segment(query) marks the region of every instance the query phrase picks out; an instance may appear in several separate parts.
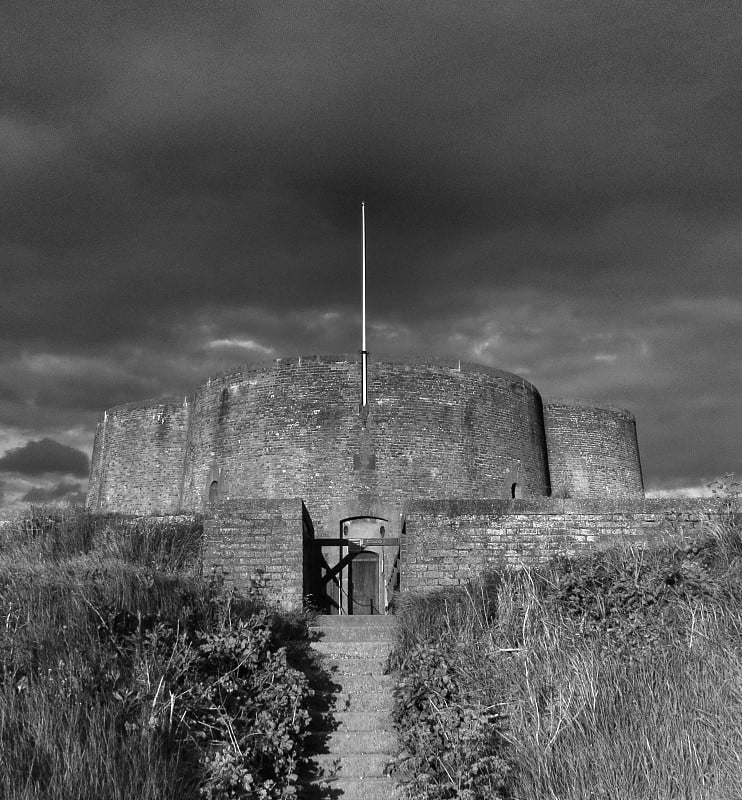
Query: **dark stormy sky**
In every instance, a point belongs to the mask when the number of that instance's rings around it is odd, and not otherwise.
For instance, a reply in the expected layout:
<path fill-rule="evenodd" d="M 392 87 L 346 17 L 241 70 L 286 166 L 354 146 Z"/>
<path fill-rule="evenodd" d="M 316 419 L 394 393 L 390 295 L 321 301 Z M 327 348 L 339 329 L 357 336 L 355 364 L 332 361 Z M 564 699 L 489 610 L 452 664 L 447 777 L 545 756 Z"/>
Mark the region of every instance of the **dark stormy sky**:
<path fill-rule="evenodd" d="M 742 24 L 738 2 L 553 1 L 485 2 L 157 2 L 5 1 L 0 32 L 0 499 L 8 510 L 26 502 L 82 497 L 96 419 L 103 407 L 164 394 L 184 395 L 210 374 L 234 364 L 287 355 L 359 350 L 360 200 L 367 201 L 370 352 L 448 356 L 497 366 L 528 378 L 543 392 L 611 401 L 636 413 L 647 488 L 698 492 L 715 475 L 742 469 L 740 422 L 742 415 Z"/>

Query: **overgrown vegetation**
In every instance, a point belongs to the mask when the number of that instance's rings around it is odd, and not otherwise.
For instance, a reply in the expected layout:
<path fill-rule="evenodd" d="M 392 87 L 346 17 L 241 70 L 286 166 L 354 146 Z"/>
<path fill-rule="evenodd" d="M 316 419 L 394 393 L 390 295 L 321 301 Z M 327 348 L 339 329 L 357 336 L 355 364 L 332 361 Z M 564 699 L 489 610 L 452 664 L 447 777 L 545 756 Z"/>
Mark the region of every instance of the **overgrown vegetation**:
<path fill-rule="evenodd" d="M 400 642 L 394 657 L 402 675 L 396 693 L 395 717 L 404 749 L 396 765 L 410 798 L 510 798 L 514 800 L 663 799 L 742 798 L 742 526 L 732 514 L 691 541 L 679 535 L 652 549 L 626 545 L 582 558 L 563 558 L 539 569 L 488 577 L 476 585 L 407 601 L 400 612 Z"/>
<path fill-rule="evenodd" d="M 305 620 L 270 612 L 253 599 L 239 598 L 198 574 L 199 523 L 187 520 L 154 522 L 113 517 L 95 520 L 82 511 L 64 512 L 35 509 L 1 534 L 0 558 L 0 795 L 7 800 L 101 799 L 282 798 L 294 795 L 306 723 L 307 678 L 303 672 L 307 635 Z"/>

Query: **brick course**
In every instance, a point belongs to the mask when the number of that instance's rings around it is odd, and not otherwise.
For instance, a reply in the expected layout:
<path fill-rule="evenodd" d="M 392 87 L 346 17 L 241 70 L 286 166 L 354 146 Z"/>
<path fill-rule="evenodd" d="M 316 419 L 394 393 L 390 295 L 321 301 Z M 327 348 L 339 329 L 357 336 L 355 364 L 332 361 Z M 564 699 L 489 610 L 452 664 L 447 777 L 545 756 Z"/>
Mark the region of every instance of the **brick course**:
<path fill-rule="evenodd" d="M 556 497 L 592 497 L 643 496 L 643 484 L 634 416 L 630 412 L 605 404 L 596 404 L 572 399 L 547 397 L 542 401 L 552 493 Z"/>
<path fill-rule="evenodd" d="M 216 572 L 224 577 L 226 583 L 233 586 L 243 593 L 253 590 L 272 603 L 287 609 L 301 607 L 305 581 L 304 570 L 305 549 L 304 544 L 303 507 L 300 499 L 245 501 L 238 503 L 222 503 L 204 519 L 203 560 L 204 573 Z"/>
<path fill-rule="evenodd" d="M 97 428 L 93 453 L 87 501 L 88 507 L 95 511 L 113 511 L 136 514 L 168 514 L 180 510 L 180 497 L 186 441 L 189 428 L 189 406 L 187 402 L 149 401 L 123 405 L 105 412 Z"/>
<path fill-rule="evenodd" d="M 719 517 L 718 507 L 706 500 L 623 500 L 601 501 L 543 498 L 526 501 L 500 501 L 420 500 L 409 505 L 402 545 L 402 591 L 424 592 L 474 579 L 484 571 L 531 566 L 548 560 L 557 555 L 577 555 L 620 542 L 633 542 L 638 546 L 660 540 L 671 533 L 692 534 Z"/>

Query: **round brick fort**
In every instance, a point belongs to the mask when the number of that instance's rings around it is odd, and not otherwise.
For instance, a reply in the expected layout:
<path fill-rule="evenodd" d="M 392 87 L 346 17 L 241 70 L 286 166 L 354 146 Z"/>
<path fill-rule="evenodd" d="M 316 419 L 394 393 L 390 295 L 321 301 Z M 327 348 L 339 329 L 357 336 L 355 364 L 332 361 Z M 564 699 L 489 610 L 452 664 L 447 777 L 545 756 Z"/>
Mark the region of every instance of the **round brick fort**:
<path fill-rule="evenodd" d="M 360 407 L 361 366 L 359 355 L 289 358 L 234 369 L 209 378 L 188 399 L 127 404 L 106 411 L 97 427 L 87 503 L 93 510 L 143 514 L 203 510 L 216 500 L 302 498 L 317 531 L 336 536 L 343 520 L 355 518 L 399 519 L 410 499 L 520 498 L 551 495 L 589 497 L 642 495 L 643 489 L 633 415 L 608 406 L 556 399 L 543 403 L 537 388 L 519 376 L 483 366 L 455 361 L 373 359 L 368 364 L 368 406 Z"/>

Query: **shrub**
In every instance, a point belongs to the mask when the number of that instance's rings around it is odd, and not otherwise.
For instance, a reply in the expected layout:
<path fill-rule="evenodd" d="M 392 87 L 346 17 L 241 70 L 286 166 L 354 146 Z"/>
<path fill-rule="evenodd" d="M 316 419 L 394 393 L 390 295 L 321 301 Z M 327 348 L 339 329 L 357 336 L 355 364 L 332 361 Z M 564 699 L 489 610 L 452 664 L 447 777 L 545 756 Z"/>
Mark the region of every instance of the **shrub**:
<path fill-rule="evenodd" d="M 633 800 L 742 797 L 738 759 L 742 738 L 738 720 L 742 711 L 742 551 L 738 518 L 730 516 L 691 541 L 680 537 L 653 548 L 621 547 L 577 559 L 561 558 L 542 568 L 504 574 L 459 590 L 411 599 L 400 614 L 400 640 L 394 660 L 401 673 L 394 714 L 404 748 L 399 766 L 421 772 L 422 779 L 408 775 L 407 790 L 411 798 L 432 798 L 497 796 L 533 800 L 549 797 L 572 800 L 588 797 L 629 797 Z M 480 782 L 477 756 L 492 760 L 484 763 L 485 779 Z"/>
<path fill-rule="evenodd" d="M 17 554 L 0 560 L 0 612 L 5 626 L 0 639 L 0 796 L 13 800 L 36 798 L 167 799 L 209 797 L 283 798 L 294 794 L 296 769 L 308 716 L 303 708 L 308 695 L 305 676 L 291 665 L 307 636 L 299 618 L 284 619 L 195 576 L 164 572 L 90 554 L 64 560 L 39 561 Z"/>
<path fill-rule="evenodd" d="M 120 515 L 95 515 L 79 507 L 48 507 L 40 506 L 31 508 L 11 524 L 0 529 L 0 555 L 47 561 L 59 561 L 87 554 L 93 555 L 100 559 L 114 559 L 159 570 L 172 572 L 197 567 L 203 529 L 200 517 L 139 518 Z"/>
<path fill-rule="evenodd" d="M 504 743 L 501 735 L 499 715 L 494 709 L 482 705 L 467 689 L 463 675 L 458 674 L 455 658 L 441 645 L 430 644 L 417 647 L 409 654 L 410 662 L 416 665 L 400 681 L 395 689 L 395 704 L 394 719 L 400 732 L 402 751 L 396 763 L 398 772 L 408 774 L 408 791 L 421 792 L 430 799 L 500 797 L 510 768 L 501 755 Z"/>

